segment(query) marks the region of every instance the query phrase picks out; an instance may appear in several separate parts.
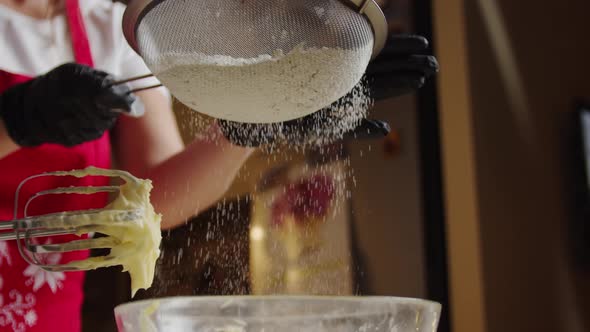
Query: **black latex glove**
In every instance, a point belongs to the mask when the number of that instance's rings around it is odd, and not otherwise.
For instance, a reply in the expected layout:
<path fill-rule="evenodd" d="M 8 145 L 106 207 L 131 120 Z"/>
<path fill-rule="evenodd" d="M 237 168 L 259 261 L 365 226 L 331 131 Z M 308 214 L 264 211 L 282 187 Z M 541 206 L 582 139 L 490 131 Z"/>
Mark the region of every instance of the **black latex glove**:
<path fill-rule="evenodd" d="M 391 130 L 389 124 L 385 121 L 373 119 L 363 119 L 359 125 L 355 129 L 344 134 L 344 139 L 371 139 L 383 137 L 387 136 Z"/>
<path fill-rule="evenodd" d="M 113 77 L 106 73 L 81 64 L 69 63 L 60 66 L 41 76 L 35 78 L 30 81 L 12 87 L 0 95 L 0 115 L 4 122 L 10 137 L 20 146 L 31 147 L 47 143 L 59 144 L 69 147 L 99 138 L 106 131 L 112 128 L 120 112 L 129 112 L 135 99 L 125 85 L 111 86 L 114 81 Z"/>
<path fill-rule="evenodd" d="M 392 35 L 379 55 L 367 67 L 366 75 L 371 87 L 371 96 L 377 100 L 393 97 L 397 97 L 409 93 L 411 93 L 423 86 L 428 78 L 438 72 L 438 62 L 434 56 L 425 54 L 429 51 L 429 43 L 425 37 L 414 35 Z"/>
<path fill-rule="evenodd" d="M 349 139 L 372 139 L 386 136 L 390 131 L 389 125 L 385 121 L 370 119 L 363 119 L 359 121 L 356 127 L 351 129 L 341 137 L 342 133 L 327 130 L 323 131 L 317 128 L 328 128 L 332 126 L 339 126 L 339 122 L 345 118 L 331 111 L 335 105 L 345 103 L 350 96 L 345 96 L 331 106 L 302 118 L 272 125 L 264 124 L 246 124 L 221 120 L 219 123 L 225 135 L 232 143 L 242 146 L 257 146 L 271 143 L 277 138 L 281 137 L 291 144 L 304 144 L 310 141 L 321 141 L 322 137 L 328 141 L 340 138 Z M 414 91 L 422 87 L 428 78 L 438 72 L 438 63 L 435 57 L 424 53 L 428 52 L 429 44 L 425 37 L 413 35 L 392 35 L 380 55 L 369 64 L 366 74 L 371 97 L 377 100 L 400 96 Z"/>

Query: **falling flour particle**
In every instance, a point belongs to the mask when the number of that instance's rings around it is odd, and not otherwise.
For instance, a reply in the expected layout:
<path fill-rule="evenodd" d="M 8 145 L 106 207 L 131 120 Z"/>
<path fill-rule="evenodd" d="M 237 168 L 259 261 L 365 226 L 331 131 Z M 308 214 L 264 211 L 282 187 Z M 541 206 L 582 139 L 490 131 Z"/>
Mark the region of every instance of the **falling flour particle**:
<path fill-rule="evenodd" d="M 185 54 L 163 54 L 151 68 L 164 85 L 168 87 L 179 101 L 197 111 L 217 118 L 248 123 L 267 123 L 280 122 L 300 118 L 328 106 L 353 89 L 362 77 L 372 53 L 371 43 L 356 49 L 325 48 L 306 48 L 301 44 L 286 54 L 279 50 L 272 55 L 265 54 L 255 58 L 245 59 L 219 55 L 207 55 L 199 53 Z"/>

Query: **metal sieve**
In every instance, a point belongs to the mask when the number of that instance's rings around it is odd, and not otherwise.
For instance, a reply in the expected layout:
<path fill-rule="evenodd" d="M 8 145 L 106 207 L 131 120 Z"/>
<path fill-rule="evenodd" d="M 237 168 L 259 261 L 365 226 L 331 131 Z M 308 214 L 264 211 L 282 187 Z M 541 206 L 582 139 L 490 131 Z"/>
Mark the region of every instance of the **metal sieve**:
<path fill-rule="evenodd" d="M 195 110 L 217 118 L 241 122 L 266 123 L 285 121 L 304 116 L 327 106 L 350 91 L 362 77 L 370 59 L 378 54 L 383 47 L 387 37 L 387 25 L 383 13 L 374 0 L 140 0 L 130 1 L 123 19 L 123 31 L 131 47 L 138 52 L 150 69 L 178 100 Z M 279 50 L 285 56 L 286 69 L 278 74 L 267 75 L 272 61 L 282 64 L 276 57 Z M 217 65 L 236 72 L 235 76 L 217 83 Z M 328 49 L 342 51 L 346 56 L 328 57 L 318 64 L 318 53 Z M 297 55 L 298 66 L 288 69 L 288 55 L 298 51 Z M 293 99 L 294 88 L 305 87 L 300 94 L 303 101 Z M 269 99 L 268 105 L 259 101 Z M 273 89 L 263 88 L 263 85 L 277 88 Z M 309 63 L 309 69 L 300 64 Z"/>

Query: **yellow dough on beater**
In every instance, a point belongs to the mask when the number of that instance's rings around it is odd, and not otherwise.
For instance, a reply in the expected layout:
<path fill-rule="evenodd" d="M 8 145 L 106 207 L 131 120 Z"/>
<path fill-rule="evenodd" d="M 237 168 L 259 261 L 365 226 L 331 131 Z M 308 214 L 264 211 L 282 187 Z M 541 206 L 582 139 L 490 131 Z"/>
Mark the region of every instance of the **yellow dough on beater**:
<path fill-rule="evenodd" d="M 84 260 L 71 262 L 68 266 L 86 270 L 119 265 L 123 266 L 123 271 L 128 271 L 131 278 L 132 297 L 140 289 L 147 289 L 152 285 L 155 271 L 156 262 L 160 254 L 161 233 L 160 229 L 161 215 L 156 213 L 150 202 L 151 181 L 137 178 L 125 171 L 100 169 L 92 166 L 83 170 L 76 170 L 62 173 L 66 175 L 81 177 L 92 175 L 118 177 L 126 182 L 121 186 L 117 197 L 102 210 L 95 214 L 90 214 L 83 216 L 85 223 L 92 223 L 92 231 L 107 235 L 106 238 L 93 239 L 98 242 L 104 241 L 106 247 L 111 248 L 109 255 L 89 258 Z M 124 221 L 116 220 L 112 212 L 122 210 L 141 210 L 141 217 L 132 221 Z M 87 193 L 92 194 L 91 186 Z"/>

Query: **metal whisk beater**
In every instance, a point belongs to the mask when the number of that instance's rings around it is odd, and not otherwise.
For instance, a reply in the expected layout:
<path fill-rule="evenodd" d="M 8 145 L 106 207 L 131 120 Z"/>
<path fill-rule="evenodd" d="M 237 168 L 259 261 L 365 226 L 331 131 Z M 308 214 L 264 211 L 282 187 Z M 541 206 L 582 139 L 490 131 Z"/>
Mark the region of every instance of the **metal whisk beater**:
<path fill-rule="evenodd" d="M 37 239 L 50 236 L 81 235 L 100 231 L 101 225 L 96 224 L 96 220 L 108 219 L 111 225 L 115 226 L 133 222 L 142 219 L 144 215 L 142 209 L 126 210 L 121 210 L 105 208 L 62 212 L 31 216 L 27 213 L 31 203 L 40 197 L 51 195 L 66 194 L 76 194 L 83 195 L 103 193 L 109 193 L 118 194 L 121 186 L 114 185 L 110 186 L 81 186 L 61 187 L 40 191 L 30 196 L 24 206 L 24 218 L 16 219 L 9 222 L 0 223 L 0 240 L 16 240 L 19 252 L 28 263 L 36 265 L 48 271 L 75 271 L 80 269 L 68 264 L 47 264 L 44 255 L 59 252 L 68 252 L 91 249 L 106 249 L 114 247 L 121 242 L 117 239 L 109 236 L 98 238 L 89 238 L 51 244 L 40 244 Z M 19 204 L 19 196 L 24 185 L 31 180 L 42 177 L 59 176 L 72 176 L 71 172 L 49 172 L 25 178 L 19 185 L 16 192 L 14 216 L 17 216 Z M 91 174 L 92 170 L 87 175 L 104 175 L 97 173 Z M 128 181 L 133 178 L 124 177 Z"/>

